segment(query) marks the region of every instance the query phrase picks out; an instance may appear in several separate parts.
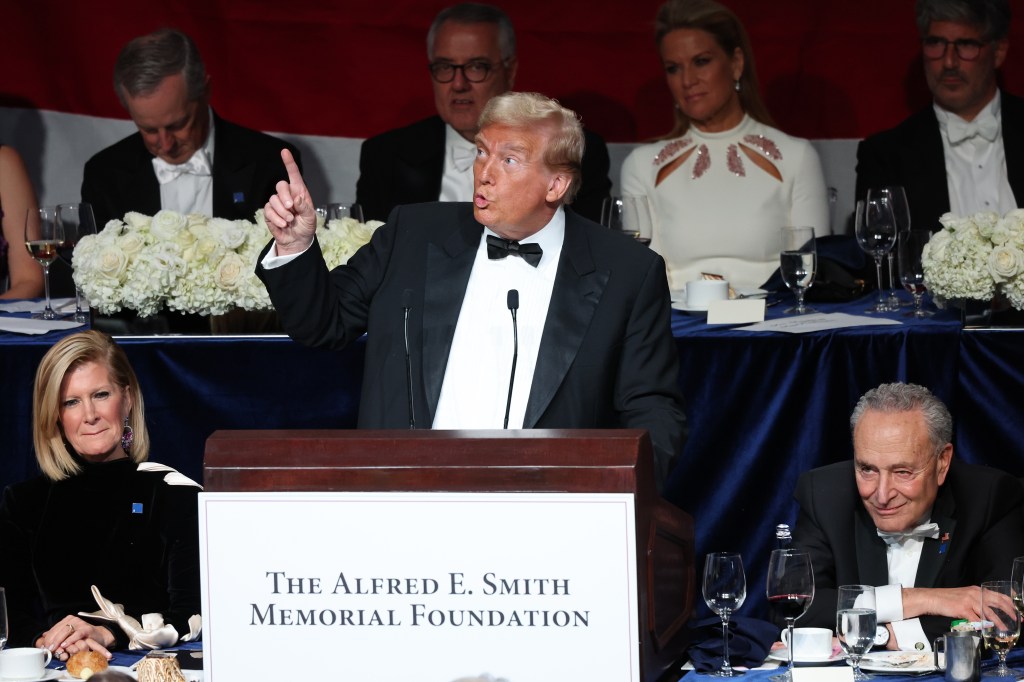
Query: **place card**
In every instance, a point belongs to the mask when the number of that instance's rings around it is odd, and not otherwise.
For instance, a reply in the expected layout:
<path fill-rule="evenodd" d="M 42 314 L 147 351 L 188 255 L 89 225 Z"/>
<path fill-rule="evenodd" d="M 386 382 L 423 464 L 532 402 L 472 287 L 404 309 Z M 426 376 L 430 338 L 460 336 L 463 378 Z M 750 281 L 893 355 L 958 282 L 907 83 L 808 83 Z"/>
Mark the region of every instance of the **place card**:
<path fill-rule="evenodd" d="M 708 309 L 707 324 L 748 324 L 762 322 L 765 317 L 765 299 L 748 299 L 716 300 L 711 302 Z"/>

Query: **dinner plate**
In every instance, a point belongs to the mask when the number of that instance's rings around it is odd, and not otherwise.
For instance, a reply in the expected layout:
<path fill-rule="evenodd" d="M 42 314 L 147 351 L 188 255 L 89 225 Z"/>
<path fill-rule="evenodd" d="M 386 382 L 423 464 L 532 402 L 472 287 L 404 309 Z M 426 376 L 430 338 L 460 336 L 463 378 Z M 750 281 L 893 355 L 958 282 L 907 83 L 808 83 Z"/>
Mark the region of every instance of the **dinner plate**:
<path fill-rule="evenodd" d="M 44 678 L 46 680 L 59 680 L 60 682 L 64 682 L 70 680 L 76 680 L 80 679 L 73 676 L 65 670 L 57 671 L 51 671 L 46 672 L 55 674 L 53 675 L 55 676 Z M 119 672 L 127 675 L 133 679 L 138 679 L 135 671 L 128 667 L 113 665 L 107 668 L 107 670 Z"/>
<path fill-rule="evenodd" d="M 936 670 L 932 652 L 886 651 L 879 651 L 867 654 L 861 660 L 860 666 L 862 670 L 883 673 L 906 674 L 917 674 L 934 672 Z"/>
<path fill-rule="evenodd" d="M 32 678 L 28 680 L 24 678 L 19 678 L 17 682 L 40 682 L 61 679 L 64 674 L 64 671 L 52 670 L 48 669 L 44 671 L 44 676 L 37 678 Z M 7 682 L 13 678 L 8 678 L 0 677 L 0 682 Z"/>
<path fill-rule="evenodd" d="M 802 658 L 798 657 L 794 658 L 794 665 L 827 665 L 837 661 L 841 661 L 844 657 L 843 651 L 833 651 L 832 655 L 827 657 Z M 788 664 L 788 649 L 783 647 L 772 651 L 768 655 L 769 659 Z"/>

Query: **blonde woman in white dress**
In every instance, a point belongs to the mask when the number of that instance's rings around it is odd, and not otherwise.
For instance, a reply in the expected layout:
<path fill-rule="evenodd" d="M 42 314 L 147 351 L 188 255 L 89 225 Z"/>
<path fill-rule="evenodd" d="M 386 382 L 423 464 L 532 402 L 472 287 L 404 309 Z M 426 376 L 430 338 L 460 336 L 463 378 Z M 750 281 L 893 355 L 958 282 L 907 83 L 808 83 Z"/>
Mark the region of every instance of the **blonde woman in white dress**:
<path fill-rule="evenodd" d="M 668 84 L 676 106 L 676 126 L 664 139 L 636 148 L 624 161 L 620 187 L 623 195 L 647 195 L 655 217 L 651 247 L 666 259 L 671 289 L 678 290 L 703 273 L 722 275 L 736 287 L 756 287 L 767 280 L 779 265 L 780 228 L 787 225 L 814 226 L 817 237 L 830 233 L 826 189 L 819 159 L 811 143 L 776 130 L 760 96 L 749 39 L 741 23 L 731 11 L 713 0 L 669 0 L 660 8 L 656 22 L 656 37 Z"/>

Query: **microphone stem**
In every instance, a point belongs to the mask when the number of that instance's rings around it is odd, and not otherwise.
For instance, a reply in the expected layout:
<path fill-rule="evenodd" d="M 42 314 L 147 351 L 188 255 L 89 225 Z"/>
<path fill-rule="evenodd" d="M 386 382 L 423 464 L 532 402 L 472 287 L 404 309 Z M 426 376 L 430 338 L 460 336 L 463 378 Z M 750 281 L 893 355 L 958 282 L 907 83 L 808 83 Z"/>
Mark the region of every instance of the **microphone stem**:
<path fill-rule="evenodd" d="M 510 376 L 510 380 L 503 428 L 507 430 L 508 426 L 510 410 L 516 367 L 517 363 L 518 349 L 517 318 L 517 310 L 513 307 L 510 311 L 512 316 L 514 337 L 514 349 Z"/>

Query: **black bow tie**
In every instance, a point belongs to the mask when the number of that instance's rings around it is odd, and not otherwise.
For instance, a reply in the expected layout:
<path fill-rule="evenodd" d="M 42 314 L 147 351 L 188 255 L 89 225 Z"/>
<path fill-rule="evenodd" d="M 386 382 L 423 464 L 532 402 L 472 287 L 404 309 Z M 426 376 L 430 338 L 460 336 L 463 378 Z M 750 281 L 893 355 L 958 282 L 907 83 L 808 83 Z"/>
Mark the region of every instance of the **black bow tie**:
<path fill-rule="evenodd" d="M 499 260 L 511 255 L 519 256 L 534 268 L 538 266 L 542 256 L 542 249 L 539 244 L 533 243 L 521 244 L 516 241 L 512 241 L 488 234 L 486 238 L 488 258 L 492 260 Z"/>

